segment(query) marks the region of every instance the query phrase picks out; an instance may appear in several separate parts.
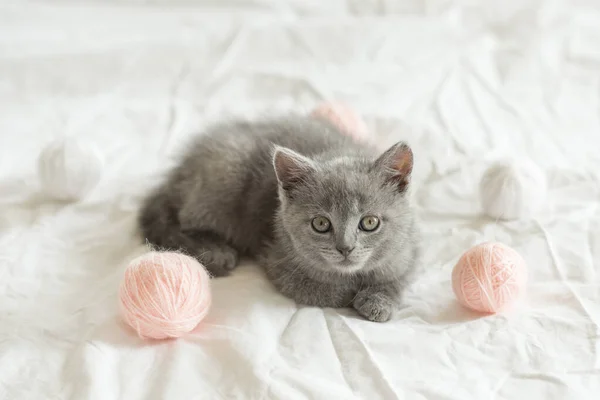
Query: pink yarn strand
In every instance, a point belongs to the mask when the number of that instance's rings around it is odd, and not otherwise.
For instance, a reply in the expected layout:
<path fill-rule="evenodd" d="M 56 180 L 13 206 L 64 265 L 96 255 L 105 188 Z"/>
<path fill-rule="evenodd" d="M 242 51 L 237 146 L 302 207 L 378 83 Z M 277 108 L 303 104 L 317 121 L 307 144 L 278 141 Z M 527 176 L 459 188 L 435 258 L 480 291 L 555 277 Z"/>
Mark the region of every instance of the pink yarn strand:
<path fill-rule="evenodd" d="M 162 253 L 152 252 L 132 261 L 125 274 L 125 278 L 120 290 L 121 308 L 124 320 L 135 329 L 140 337 L 160 338 L 177 337 L 192 330 L 207 314 L 211 303 L 209 280 L 209 276 L 202 266 L 195 259 L 178 253 L 166 252 Z"/>
<path fill-rule="evenodd" d="M 485 243 L 474 247 L 465 253 L 458 262 L 453 271 L 453 288 L 461 304 L 478 311 L 492 313 L 499 312 L 513 303 L 524 291 L 526 280 L 526 267 L 524 261 L 516 251 L 500 243 Z"/>

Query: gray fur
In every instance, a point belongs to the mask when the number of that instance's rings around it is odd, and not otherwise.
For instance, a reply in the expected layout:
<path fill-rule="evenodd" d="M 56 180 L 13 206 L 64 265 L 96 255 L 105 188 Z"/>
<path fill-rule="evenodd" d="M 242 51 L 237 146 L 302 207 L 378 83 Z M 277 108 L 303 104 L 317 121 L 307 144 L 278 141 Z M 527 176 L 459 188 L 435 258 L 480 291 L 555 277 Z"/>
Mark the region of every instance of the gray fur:
<path fill-rule="evenodd" d="M 412 163 L 412 153 L 406 145 L 398 144 L 380 156 L 368 145 L 356 143 L 327 122 L 307 117 L 290 116 L 261 122 L 234 122 L 215 126 L 192 142 L 181 162 L 148 198 L 141 210 L 139 222 L 145 240 L 161 248 L 180 249 L 198 258 L 214 277 L 227 275 L 237 264 L 239 256 L 253 256 L 263 265 L 269 278 L 282 293 L 302 304 L 324 307 L 352 306 L 363 316 L 372 321 L 385 321 L 390 318 L 417 263 L 419 237 L 407 192 Z M 358 229 L 360 218 L 366 214 L 380 217 L 381 225 L 374 233 Z M 314 216 L 327 216 L 334 228 L 328 233 L 317 233 L 310 225 Z M 345 258 L 338 249 L 353 249 Z"/>

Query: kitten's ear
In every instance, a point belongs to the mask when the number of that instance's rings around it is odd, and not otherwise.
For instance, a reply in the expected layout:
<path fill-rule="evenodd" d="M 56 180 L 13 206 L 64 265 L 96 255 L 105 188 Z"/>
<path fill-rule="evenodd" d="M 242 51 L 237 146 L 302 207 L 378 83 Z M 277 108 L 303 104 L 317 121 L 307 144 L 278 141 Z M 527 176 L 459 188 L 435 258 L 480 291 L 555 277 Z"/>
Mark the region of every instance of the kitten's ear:
<path fill-rule="evenodd" d="M 413 154 L 409 146 L 403 142 L 398 142 L 382 154 L 375 162 L 373 166 L 375 169 L 385 174 L 389 182 L 395 184 L 400 192 L 404 192 L 408 187 L 413 166 Z"/>
<path fill-rule="evenodd" d="M 315 166 L 312 160 L 285 147 L 275 146 L 273 153 L 273 163 L 276 175 L 280 185 L 285 191 L 292 189 L 299 183 L 305 181 L 308 175 L 315 171 Z"/>

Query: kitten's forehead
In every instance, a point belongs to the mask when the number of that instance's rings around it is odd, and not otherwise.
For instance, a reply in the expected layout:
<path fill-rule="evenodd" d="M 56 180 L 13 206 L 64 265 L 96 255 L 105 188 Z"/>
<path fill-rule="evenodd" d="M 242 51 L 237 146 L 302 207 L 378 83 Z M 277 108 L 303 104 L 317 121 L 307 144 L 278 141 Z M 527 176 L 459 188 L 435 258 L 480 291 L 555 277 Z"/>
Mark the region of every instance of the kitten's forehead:
<path fill-rule="evenodd" d="M 315 202 L 323 209 L 340 212 L 344 214 L 353 214 L 370 210 L 381 206 L 385 201 L 384 194 L 381 187 L 381 183 L 370 170 L 371 164 L 366 160 L 358 158 L 342 157 L 333 159 L 322 165 L 318 174 L 317 185 L 314 189 Z"/>

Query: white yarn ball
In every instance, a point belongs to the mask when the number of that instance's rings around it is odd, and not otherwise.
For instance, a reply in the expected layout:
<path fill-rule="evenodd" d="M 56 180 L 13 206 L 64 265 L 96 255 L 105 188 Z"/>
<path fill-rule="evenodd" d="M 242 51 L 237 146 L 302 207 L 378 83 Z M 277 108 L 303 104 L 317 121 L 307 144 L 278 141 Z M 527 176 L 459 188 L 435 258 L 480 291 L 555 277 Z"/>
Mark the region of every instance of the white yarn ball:
<path fill-rule="evenodd" d="M 482 206 L 485 213 L 494 218 L 506 220 L 512 220 L 525 218 L 534 214 L 544 206 L 547 192 L 547 184 L 544 172 L 533 161 L 526 160 L 502 162 L 493 165 L 484 173 L 480 183 L 480 193 Z"/>
<path fill-rule="evenodd" d="M 98 150 L 93 145 L 71 138 L 56 141 L 48 145 L 41 153 L 38 160 L 38 172 L 44 192 L 53 197 L 60 200 L 76 200 L 85 196 L 99 181 L 103 167 L 103 160 Z"/>

